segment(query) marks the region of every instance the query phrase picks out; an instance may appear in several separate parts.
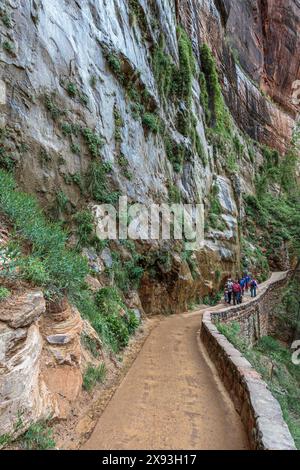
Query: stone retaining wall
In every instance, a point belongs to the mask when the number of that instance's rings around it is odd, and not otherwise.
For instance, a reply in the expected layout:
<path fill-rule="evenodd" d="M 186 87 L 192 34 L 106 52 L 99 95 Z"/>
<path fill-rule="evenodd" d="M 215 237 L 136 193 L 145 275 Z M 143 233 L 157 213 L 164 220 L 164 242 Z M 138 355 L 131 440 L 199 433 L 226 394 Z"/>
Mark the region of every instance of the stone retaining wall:
<path fill-rule="evenodd" d="M 280 302 L 282 294 L 282 289 L 286 284 L 289 277 L 289 272 L 283 273 L 274 273 L 271 278 L 260 286 L 257 297 L 250 302 L 235 306 L 224 308 L 223 310 L 211 313 L 212 322 L 225 322 L 238 321 L 241 327 L 241 335 L 251 347 L 259 338 L 273 333 L 276 329 L 276 320 L 273 313 L 276 306 Z"/>
<path fill-rule="evenodd" d="M 214 323 L 218 321 L 239 321 L 244 332 L 248 337 L 249 341 L 253 341 L 254 338 L 269 332 L 268 317 L 271 313 L 270 309 L 274 306 L 280 289 L 286 282 L 288 274 L 284 273 L 275 275 L 262 286 L 259 296 L 255 299 L 244 305 L 225 309 L 221 311 L 208 311 L 204 313 L 201 330 L 201 339 L 207 350 L 211 359 L 214 363 L 225 386 L 229 393 L 237 411 L 240 415 L 248 435 L 251 448 L 269 450 L 291 450 L 296 449 L 293 439 L 283 418 L 281 408 L 278 402 L 273 396 L 259 374 L 243 356 L 218 330 Z"/>

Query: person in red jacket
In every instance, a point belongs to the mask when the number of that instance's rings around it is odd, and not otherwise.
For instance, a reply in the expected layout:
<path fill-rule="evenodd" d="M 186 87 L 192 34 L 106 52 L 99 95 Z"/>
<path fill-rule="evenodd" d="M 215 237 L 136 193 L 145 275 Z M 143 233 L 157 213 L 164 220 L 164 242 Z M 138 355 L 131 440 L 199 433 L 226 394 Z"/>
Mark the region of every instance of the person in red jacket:
<path fill-rule="evenodd" d="M 232 288 L 233 292 L 233 301 L 234 305 L 240 304 L 242 300 L 242 289 L 239 282 L 238 281 L 234 281 Z"/>

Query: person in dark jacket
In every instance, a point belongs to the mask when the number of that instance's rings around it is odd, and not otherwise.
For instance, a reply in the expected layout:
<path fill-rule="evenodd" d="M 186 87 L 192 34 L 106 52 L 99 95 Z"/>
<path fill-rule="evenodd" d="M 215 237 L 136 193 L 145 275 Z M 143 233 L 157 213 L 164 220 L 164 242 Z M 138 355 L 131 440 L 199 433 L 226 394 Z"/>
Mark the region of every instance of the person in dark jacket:
<path fill-rule="evenodd" d="M 256 279 L 252 279 L 250 282 L 250 287 L 251 297 L 253 298 L 257 296 L 257 292 L 258 282 L 257 283 Z"/>

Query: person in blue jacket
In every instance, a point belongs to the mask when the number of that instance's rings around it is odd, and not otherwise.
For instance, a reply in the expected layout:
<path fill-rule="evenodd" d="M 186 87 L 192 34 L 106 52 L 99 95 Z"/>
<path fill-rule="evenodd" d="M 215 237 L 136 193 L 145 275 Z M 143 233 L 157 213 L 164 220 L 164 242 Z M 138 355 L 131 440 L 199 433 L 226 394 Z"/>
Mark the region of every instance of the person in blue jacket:
<path fill-rule="evenodd" d="M 251 280 L 251 278 L 249 274 L 248 273 L 245 277 L 245 290 L 248 291 Z"/>
<path fill-rule="evenodd" d="M 239 281 L 240 287 L 241 285 L 242 295 L 244 295 L 245 285 L 246 287 L 246 280 L 247 279 L 243 278 Z"/>

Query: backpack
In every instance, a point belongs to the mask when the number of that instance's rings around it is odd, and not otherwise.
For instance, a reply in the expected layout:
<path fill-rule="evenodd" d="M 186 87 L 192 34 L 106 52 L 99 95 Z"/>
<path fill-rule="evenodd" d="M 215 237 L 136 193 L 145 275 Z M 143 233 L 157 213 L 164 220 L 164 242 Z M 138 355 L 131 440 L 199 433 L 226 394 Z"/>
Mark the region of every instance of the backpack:
<path fill-rule="evenodd" d="M 232 292 L 233 288 L 233 283 L 232 282 L 228 282 L 227 285 L 228 292 Z"/>
<path fill-rule="evenodd" d="M 257 286 L 257 282 L 254 280 L 252 280 L 250 284 L 250 287 L 256 287 Z"/>

